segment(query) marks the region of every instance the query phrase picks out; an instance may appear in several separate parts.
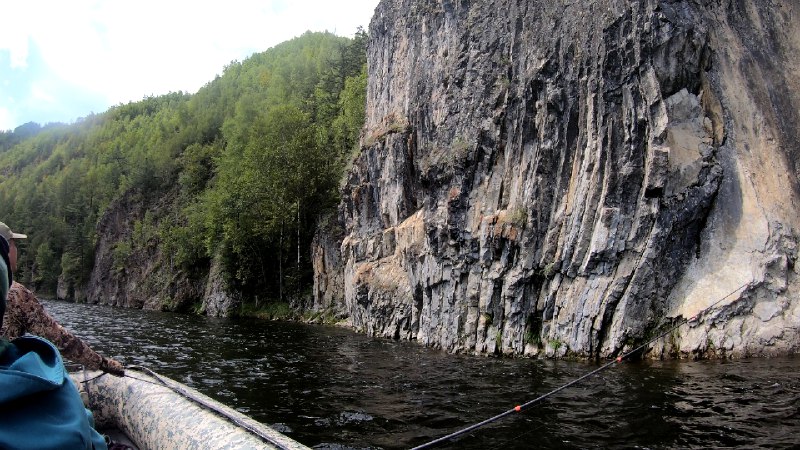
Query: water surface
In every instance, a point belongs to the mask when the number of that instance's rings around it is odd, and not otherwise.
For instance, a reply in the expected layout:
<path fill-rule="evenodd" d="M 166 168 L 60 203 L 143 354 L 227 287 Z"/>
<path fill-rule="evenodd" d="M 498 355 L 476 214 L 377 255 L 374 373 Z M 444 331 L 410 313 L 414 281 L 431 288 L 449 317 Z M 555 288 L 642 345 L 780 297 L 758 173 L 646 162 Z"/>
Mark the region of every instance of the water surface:
<path fill-rule="evenodd" d="M 336 327 L 247 320 L 230 320 L 51 301 L 42 302 L 58 320 L 102 353 L 129 365 L 142 365 L 186 384 L 215 399 L 276 428 L 310 447 L 409 449 L 495 415 L 541 395 L 598 367 L 590 363 L 450 355 L 411 343 L 371 338 Z M 472 449 L 584 448 L 788 448 L 800 446 L 800 358 L 785 358 L 720 361 L 636 362 L 619 365 L 562 392 L 536 407 L 503 419 L 445 447 Z"/>

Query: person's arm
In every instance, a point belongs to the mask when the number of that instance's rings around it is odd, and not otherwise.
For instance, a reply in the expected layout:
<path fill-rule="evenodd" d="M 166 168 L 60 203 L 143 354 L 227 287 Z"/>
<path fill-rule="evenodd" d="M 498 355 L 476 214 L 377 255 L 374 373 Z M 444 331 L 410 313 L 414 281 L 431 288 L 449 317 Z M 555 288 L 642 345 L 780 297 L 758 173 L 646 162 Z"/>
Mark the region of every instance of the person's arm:
<path fill-rule="evenodd" d="M 2 324 L 3 314 L 7 295 L 10 288 L 10 281 L 11 277 L 9 276 L 10 270 L 8 255 L 9 247 L 7 242 L 4 237 L 0 236 L 0 301 L 3 301 L 0 305 L 0 324 Z"/>
<path fill-rule="evenodd" d="M 47 312 L 32 292 L 19 283 L 14 282 L 8 294 L 8 299 L 6 317 L 8 321 L 6 333 L 12 332 L 20 335 L 26 332 L 42 337 L 52 342 L 60 351 L 65 358 L 91 369 L 102 370 L 117 375 L 124 375 L 124 368 L 120 363 L 112 359 L 106 358 L 98 354 L 79 338 L 63 327 L 51 316 Z"/>

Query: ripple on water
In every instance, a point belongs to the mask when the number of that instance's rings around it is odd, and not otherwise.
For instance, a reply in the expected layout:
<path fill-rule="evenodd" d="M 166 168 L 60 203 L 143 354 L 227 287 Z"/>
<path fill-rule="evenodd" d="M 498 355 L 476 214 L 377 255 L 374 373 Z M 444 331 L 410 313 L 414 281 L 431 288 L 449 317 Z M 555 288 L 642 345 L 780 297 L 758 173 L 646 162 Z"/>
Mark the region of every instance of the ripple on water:
<path fill-rule="evenodd" d="M 541 361 L 448 355 L 409 343 L 369 338 L 339 328 L 270 322 L 224 320 L 48 301 L 44 305 L 64 324 L 102 352 L 126 363 L 146 366 L 197 389 L 262 422 L 284 424 L 298 441 L 320 448 L 409 448 L 485 419 L 538 396 L 595 369 L 597 365 L 564 361 Z M 566 390 L 524 412 L 483 428 L 452 448 L 477 449 L 490 448 L 792 448 L 800 445 L 800 358 L 777 358 L 768 360 L 652 362 L 626 363 Z"/>

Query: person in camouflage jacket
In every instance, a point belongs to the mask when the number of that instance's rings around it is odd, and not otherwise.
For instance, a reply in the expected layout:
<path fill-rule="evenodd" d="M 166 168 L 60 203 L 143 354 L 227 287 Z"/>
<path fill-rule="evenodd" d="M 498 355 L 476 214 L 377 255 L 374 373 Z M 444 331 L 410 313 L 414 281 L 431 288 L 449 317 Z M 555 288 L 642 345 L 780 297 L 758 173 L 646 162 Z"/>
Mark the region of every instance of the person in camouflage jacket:
<path fill-rule="evenodd" d="M 10 340 L 24 335 L 28 333 L 42 337 L 53 343 L 59 350 L 63 357 L 77 364 L 82 364 L 88 369 L 101 370 L 119 376 L 124 375 L 124 367 L 118 361 L 101 356 L 79 338 L 59 324 L 54 318 L 47 313 L 43 306 L 32 292 L 21 284 L 15 281 L 9 288 L 5 314 L 0 331 L 0 336 Z M 26 235 L 13 233 L 5 223 L 0 222 L 0 234 L 10 243 L 15 239 L 25 239 Z"/>
<path fill-rule="evenodd" d="M 46 338 L 58 348 L 63 357 L 75 363 L 84 365 L 87 369 L 100 370 L 119 376 L 124 375 L 123 365 L 117 361 L 100 355 L 87 344 L 61 325 L 51 316 L 47 312 L 33 293 L 23 285 L 15 281 L 9 290 L 7 299 L 5 316 L 0 334 L 10 340 L 28 333 Z"/>
<path fill-rule="evenodd" d="M 92 414 L 85 407 L 77 389 L 67 372 L 60 354 L 53 344 L 38 336 L 23 336 L 10 341 L 0 336 L 0 448 L 55 450 L 68 449 L 107 450 L 108 446 L 103 436 L 95 430 Z M 16 268 L 17 257 L 14 239 L 26 237 L 11 232 L 4 224 L 0 223 L 9 233 L 0 232 L 0 326 L 2 326 L 7 294 Z"/>

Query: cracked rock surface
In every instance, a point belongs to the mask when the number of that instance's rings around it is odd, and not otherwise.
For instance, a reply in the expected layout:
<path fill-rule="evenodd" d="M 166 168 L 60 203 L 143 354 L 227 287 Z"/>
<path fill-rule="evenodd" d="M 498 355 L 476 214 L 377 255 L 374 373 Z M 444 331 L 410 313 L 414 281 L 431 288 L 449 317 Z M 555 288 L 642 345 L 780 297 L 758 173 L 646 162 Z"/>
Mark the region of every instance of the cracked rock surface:
<path fill-rule="evenodd" d="M 320 233 L 315 243 L 315 309 L 334 311 L 352 327 L 372 335 L 412 340 L 452 352 L 546 356 L 608 356 L 630 349 L 685 318 L 699 316 L 651 346 L 649 356 L 739 356 L 795 353 L 800 347 L 800 298 L 796 265 L 800 161 L 800 4 L 788 1 L 618 1 L 514 0 L 465 1 L 381 0 L 371 23 L 368 62 L 367 116 L 359 154 L 344 186 L 338 225 Z"/>

